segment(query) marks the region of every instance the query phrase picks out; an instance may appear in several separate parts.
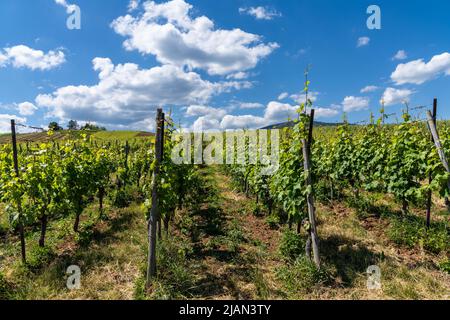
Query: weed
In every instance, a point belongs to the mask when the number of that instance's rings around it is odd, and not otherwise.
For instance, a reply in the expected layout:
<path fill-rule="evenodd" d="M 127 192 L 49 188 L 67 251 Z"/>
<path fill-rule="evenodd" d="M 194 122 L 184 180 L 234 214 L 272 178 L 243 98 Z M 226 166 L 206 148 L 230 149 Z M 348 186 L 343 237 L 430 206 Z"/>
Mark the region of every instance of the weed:
<path fill-rule="evenodd" d="M 269 215 L 265 220 L 265 221 L 271 229 L 275 230 L 278 229 L 280 222 L 280 218 L 276 215 Z"/>
<path fill-rule="evenodd" d="M 305 294 L 311 292 L 319 286 L 328 282 L 330 277 L 327 272 L 321 269 L 319 270 L 306 256 L 297 258 L 293 263 L 281 267 L 277 272 L 277 278 L 282 281 L 286 289 L 291 295 L 295 297 L 299 294 Z"/>
<path fill-rule="evenodd" d="M 445 272 L 450 274 L 450 259 L 448 259 L 444 261 L 439 264 L 439 269 Z"/>
<path fill-rule="evenodd" d="M 286 229 L 283 233 L 280 243 L 279 251 L 284 258 L 290 260 L 294 260 L 301 256 L 305 254 L 305 249 L 306 241 L 298 234 L 288 229 Z"/>
<path fill-rule="evenodd" d="M 428 230 L 423 220 L 414 216 L 409 216 L 405 217 L 395 217 L 391 218 L 391 224 L 388 231 L 388 234 L 391 240 L 397 244 L 412 248 L 420 246 L 429 251 L 435 253 L 445 252 L 449 250 L 450 242 L 450 238 L 448 226 L 444 223 L 433 223 Z"/>
<path fill-rule="evenodd" d="M 55 257 L 55 254 L 52 248 L 48 247 L 36 247 L 31 250 L 30 251 L 29 256 L 27 260 L 27 267 L 28 267 L 30 271 L 37 271 L 41 269 L 45 266 L 49 264 L 51 260 Z"/>

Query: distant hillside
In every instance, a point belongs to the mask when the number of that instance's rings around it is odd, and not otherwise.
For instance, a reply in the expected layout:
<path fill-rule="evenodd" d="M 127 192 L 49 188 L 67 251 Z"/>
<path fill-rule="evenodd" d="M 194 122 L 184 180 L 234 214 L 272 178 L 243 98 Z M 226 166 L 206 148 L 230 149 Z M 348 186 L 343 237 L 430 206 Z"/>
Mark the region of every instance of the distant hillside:
<path fill-rule="evenodd" d="M 263 129 L 271 130 L 272 129 L 276 129 L 289 128 L 294 127 L 295 123 L 292 121 L 287 121 L 289 122 L 285 122 L 269 126 L 262 128 Z M 328 127 L 340 125 L 342 123 L 329 123 L 325 122 L 315 121 L 314 124 L 316 126 L 324 126 Z"/>
<path fill-rule="evenodd" d="M 81 134 L 86 134 L 91 135 L 93 139 L 99 140 L 113 141 L 115 140 L 124 141 L 128 140 L 150 138 L 154 137 L 154 134 L 149 132 L 129 131 L 101 131 L 97 132 L 75 131 L 71 131 L 65 130 L 56 132 L 53 136 L 48 136 L 47 132 L 43 132 L 24 134 L 18 134 L 17 139 L 18 143 L 39 143 L 51 141 L 57 141 L 69 139 L 75 139 L 80 138 Z M 11 134 L 0 134 L 0 145 L 2 144 L 11 143 Z"/>

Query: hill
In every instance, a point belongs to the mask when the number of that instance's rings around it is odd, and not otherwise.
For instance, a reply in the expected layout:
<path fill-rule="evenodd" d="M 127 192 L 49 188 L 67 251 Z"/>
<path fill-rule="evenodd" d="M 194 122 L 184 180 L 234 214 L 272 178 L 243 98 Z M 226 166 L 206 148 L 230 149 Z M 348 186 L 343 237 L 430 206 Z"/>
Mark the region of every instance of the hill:
<path fill-rule="evenodd" d="M 56 132 L 53 136 L 49 136 L 46 132 L 30 133 L 17 135 L 17 139 L 18 143 L 38 143 L 52 141 L 58 141 L 65 140 L 73 138 L 74 139 L 79 138 L 82 134 L 86 134 L 97 140 L 105 140 L 112 141 L 116 140 L 123 141 L 137 139 L 142 139 L 152 137 L 154 137 L 154 134 L 149 132 L 135 131 L 100 131 L 96 132 L 82 131 L 71 131 L 66 130 L 62 131 Z M 0 134 L 0 145 L 2 144 L 11 143 L 11 134 Z"/>

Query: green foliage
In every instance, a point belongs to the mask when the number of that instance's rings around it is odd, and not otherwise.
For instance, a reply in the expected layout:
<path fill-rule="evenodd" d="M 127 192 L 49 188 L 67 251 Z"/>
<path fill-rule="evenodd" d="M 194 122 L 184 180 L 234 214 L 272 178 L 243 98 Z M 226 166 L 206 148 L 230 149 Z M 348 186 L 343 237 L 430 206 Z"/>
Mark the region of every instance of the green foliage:
<path fill-rule="evenodd" d="M 287 290 L 293 298 L 298 298 L 300 294 L 305 294 L 311 292 L 319 286 L 327 283 L 330 278 L 327 272 L 323 270 L 319 270 L 309 259 L 304 256 L 302 257 L 298 257 L 293 263 L 282 266 L 277 272 L 277 278 L 281 280 Z"/>
<path fill-rule="evenodd" d="M 280 243 L 279 251 L 284 258 L 290 260 L 294 260 L 301 256 L 305 256 L 305 248 L 306 242 L 299 234 L 288 229 L 286 229 L 283 233 Z"/>
<path fill-rule="evenodd" d="M 271 229 L 276 229 L 278 228 L 280 223 L 280 219 L 278 215 L 272 214 L 273 215 L 269 215 L 265 220 L 267 224 L 268 224 Z"/>
<path fill-rule="evenodd" d="M 158 269 L 159 271 L 157 280 L 153 284 L 153 289 L 152 298 L 162 300 L 183 299 L 191 297 L 192 293 L 190 292 L 194 286 L 194 278 L 189 268 L 187 256 L 192 253 L 192 249 L 188 244 L 184 243 L 179 239 L 171 239 L 169 240 L 164 240 L 158 243 L 157 253 L 158 261 Z"/>
<path fill-rule="evenodd" d="M 413 216 L 406 216 L 408 217 L 399 218 L 395 217 L 391 219 L 391 224 L 388 231 L 388 234 L 391 240 L 400 245 L 403 245 L 412 248 L 419 246 L 433 253 L 448 252 L 450 249 L 450 239 L 449 226 L 444 223 L 433 223 L 428 231 L 423 220 Z"/>
<path fill-rule="evenodd" d="M 10 285 L 7 281 L 4 275 L 0 272 L 0 300 L 6 300 L 10 299 L 11 291 Z"/>
<path fill-rule="evenodd" d="M 439 264 L 440 271 L 441 270 L 445 272 L 450 274 L 450 259 L 448 259 L 444 261 Z"/>
<path fill-rule="evenodd" d="M 29 256 L 27 262 L 27 266 L 31 271 L 35 271 L 39 270 L 45 266 L 54 258 L 55 254 L 53 250 L 51 248 L 47 247 L 36 247 L 31 250 L 30 251 Z"/>

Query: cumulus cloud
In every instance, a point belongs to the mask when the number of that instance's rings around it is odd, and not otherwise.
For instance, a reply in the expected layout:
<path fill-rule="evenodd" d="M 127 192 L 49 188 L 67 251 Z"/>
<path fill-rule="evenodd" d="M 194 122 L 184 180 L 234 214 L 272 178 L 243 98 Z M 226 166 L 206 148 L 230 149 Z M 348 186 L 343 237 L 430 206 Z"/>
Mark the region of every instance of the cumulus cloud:
<path fill-rule="evenodd" d="M 55 51 L 50 51 L 46 53 L 40 50 L 36 50 L 24 45 L 18 45 L 16 46 L 2 49 L 4 53 L 0 52 L 0 67 L 8 65 L 11 65 L 16 68 L 27 68 L 33 70 L 48 70 L 53 69 L 65 62 L 65 55 L 61 50 Z"/>
<path fill-rule="evenodd" d="M 228 79 L 242 80 L 248 78 L 249 76 L 250 75 L 246 72 L 236 72 L 238 73 L 231 74 L 226 77 Z"/>
<path fill-rule="evenodd" d="M 285 92 L 281 93 L 278 97 L 278 101 L 279 99 L 280 101 L 286 99 L 289 95 L 289 93 Z"/>
<path fill-rule="evenodd" d="M 394 72 L 392 73 L 391 78 L 397 85 L 406 84 L 408 83 L 420 85 L 439 76 L 443 74 L 450 75 L 450 53 L 446 52 L 439 55 L 436 55 L 427 63 L 422 59 L 415 60 L 404 64 L 399 64 Z"/>
<path fill-rule="evenodd" d="M 407 54 L 405 50 L 399 50 L 392 59 L 395 60 L 404 60 L 408 58 Z"/>
<path fill-rule="evenodd" d="M 188 107 L 186 111 L 186 115 L 190 117 L 200 116 L 205 117 L 205 116 L 212 119 L 219 119 L 223 118 L 226 114 L 226 112 L 224 109 L 209 107 L 210 106 L 192 105 Z"/>
<path fill-rule="evenodd" d="M 254 17 L 258 20 L 271 20 L 275 18 L 276 17 L 281 17 L 282 15 L 278 12 L 276 10 L 270 9 L 266 7 L 258 6 L 260 7 L 240 8 L 239 9 L 239 13 L 241 14 L 245 14 L 250 15 Z"/>
<path fill-rule="evenodd" d="M 399 89 L 393 88 L 389 87 L 391 88 L 387 88 L 384 92 L 381 100 L 384 102 L 385 106 L 389 106 L 402 103 L 405 101 L 409 101 L 410 97 L 414 92 L 412 90 L 406 89 Z"/>
<path fill-rule="evenodd" d="M 372 85 L 370 85 L 365 87 L 359 92 L 364 93 L 369 93 L 377 91 L 379 88 L 379 87 Z"/>
<path fill-rule="evenodd" d="M 141 0 L 130 0 L 128 6 L 128 11 L 131 12 L 135 10 L 139 7 L 140 1 Z"/>
<path fill-rule="evenodd" d="M 143 120 L 152 118 L 156 106 L 165 105 L 185 105 L 202 104 L 206 102 L 214 95 L 234 89 L 246 88 L 248 84 L 240 82 L 221 82 L 215 83 L 204 80 L 196 72 L 186 72 L 180 68 L 172 65 L 165 65 L 142 70 L 138 65 L 131 63 L 114 65 L 109 58 L 94 58 L 93 63 L 93 69 L 99 73 L 99 81 L 96 85 L 90 86 L 83 85 L 62 87 L 50 94 L 42 94 L 36 97 L 37 106 L 50 108 L 49 115 L 63 120 L 72 119 L 83 121 L 95 121 L 99 123 L 110 125 L 129 125 Z"/>
<path fill-rule="evenodd" d="M 361 47 L 369 45 L 370 41 L 370 38 L 368 37 L 361 37 L 358 39 L 357 46 L 357 47 Z"/>
<path fill-rule="evenodd" d="M 263 44 L 260 36 L 243 31 L 239 29 L 227 30 L 216 28 L 213 21 L 206 16 L 192 17 L 191 12 L 193 6 L 183 0 L 174 0 L 158 4 L 150 0 L 143 4 L 144 13 L 135 17 L 129 14 L 115 19 L 111 25 L 115 32 L 127 38 L 124 43 L 125 50 L 136 50 L 143 54 L 154 55 L 159 62 L 176 66 L 194 68 L 205 70 L 211 75 L 226 75 L 244 71 L 254 68 L 261 60 L 269 55 L 279 46 L 275 43 Z"/>
<path fill-rule="evenodd" d="M 370 101 L 370 99 L 365 97 L 346 96 L 348 97 L 345 97 L 342 103 L 343 111 L 346 112 L 352 112 L 364 110 L 368 109 Z"/>
<path fill-rule="evenodd" d="M 277 101 L 272 101 L 267 104 L 263 116 L 248 115 L 232 115 L 228 114 L 220 118 L 209 115 L 203 115 L 195 121 L 192 127 L 193 131 L 210 130 L 220 130 L 243 129 L 255 129 L 278 123 L 287 121 L 289 119 L 295 119 L 298 115 L 297 111 L 299 107 L 288 104 L 281 103 Z M 339 114 L 339 106 L 333 106 L 328 108 L 316 107 L 315 108 L 317 118 L 327 118 L 335 116 Z"/>
<path fill-rule="evenodd" d="M 245 102 L 241 102 L 239 105 L 240 108 L 243 109 L 257 109 L 264 108 L 264 105 L 260 103 Z"/>
<path fill-rule="evenodd" d="M 293 94 L 289 97 L 292 99 L 297 103 L 300 104 L 305 103 L 306 99 L 306 95 L 305 93 L 302 93 L 298 94 Z M 308 93 L 308 99 L 314 102 L 316 101 L 319 95 L 319 92 L 316 92 L 312 91 Z"/>
<path fill-rule="evenodd" d="M 33 115 L 38 108 L 32 103 L 28 102 L 25 102 L 18 104 L 17 107 L 19 111 L 19 114 L 25 116 Z"/>
<path fill-rule="evenodd" d="M 11 132 L 11 121 L 12 119 L 16 120 L 17 123 L 26 123 L 27 119 L 23 117 L 19 117 L 15 115 L 5 114 L 0 114 L 0 133 L 4 133 Z"/>

